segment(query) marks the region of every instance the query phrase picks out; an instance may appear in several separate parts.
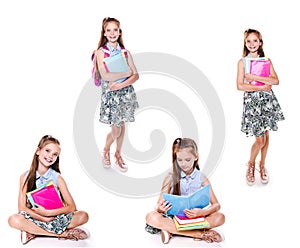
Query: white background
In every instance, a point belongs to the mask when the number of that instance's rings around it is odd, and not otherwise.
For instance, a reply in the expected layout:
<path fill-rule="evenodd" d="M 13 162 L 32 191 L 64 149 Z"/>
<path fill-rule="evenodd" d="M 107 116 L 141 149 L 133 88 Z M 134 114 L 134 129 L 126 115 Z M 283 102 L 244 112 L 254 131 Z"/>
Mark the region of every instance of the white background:
<path fill-rule="evenodd" d="M 295 246 L 297 237 L 296 224 L 300 221 L 297 207 L 299 163 L 296 149 L 299 141 L 298 122 L 299 105 L 298 98 L 299 37 L 298 24 L 300 20 L 295 1 L 220 1 L 119 1 L 61 1 L 13 0 L 0 3 L 1 40 L 0 52 L 1 76 L 1 127 L 0 134 L 2 166 L 1 187 L 2 192 L 0 221 L 1 242 L 12 247 L 20 246 L 19 233 L 8 226 L 7 218 L 17 211 L 18 182 L 20 174 L 29 168 L 36 145 L 43 134 L 51 134 L 61 140 L 61 171 L 77 204 L 78 209 L 87 210 L 91 220 L 84 226 L 91 232 L 91 238 L 83 242 L 59 242 L 56 246 L 94 246 L 113 247 L 139 245 L 158 248 L 161 244 L 158 235 L 150 235 L 144 231 L 144 216 L 155 205 L 156 197 L 136 199 L 121 197 L 104 190 L 88 178 L 78 160 L 73 141 L 73 117 L 75 104 L 82 89 L 90 78 L 91 64 L 90 57 L 92 50 L 96 48 L 99 38 L 102 19 L 107 16 L 115 17 L 121 21 L 125 45 L 132 53 L 149 52 L 162 52 L 178 56 L 197 66 L 208 78 L 215 88 L 223 105 L 226 119 L 226 143 L 219 165 L 210 179 L 226 216 L 226 222 L 220 229 L 226 237 L 223 247 L 256 247 Z M 278 132 L 271 132 L 267 163 L 271 180 L 267 186 L 262 186 L 258 183 L 252 187 L 247 187 L 244 179 L 247 159 L 253 139 L 247 138 L 240 131 L 240 120 L 242 108 L 242 93 L 236 90 L 236 77 L 237 61 L 242 55 L 243 33 L 248 27 L 260 30 L 263 36 L 265 54 L 271 58 L 280 80 L 280 85 L 273 88 L 287 119 L 280 123 Z M 173 239 L 168 246 L 200 246 L 190 239 Z M 209 135 L 198 150 L 204 154 L 199 160 L 203 164 L 211 142 Z M 142 76 L 135 86 L 136 90 L 147 88 Z M 170 146 L 162 155 L 167 161 L 171 160 Z M 27 246 L 51 246 L 51 240 L 47 244 L 30 242 Z M 141 148 L 149 141 L 139 140 Z M 99 134 L 99 141 L 104 139 L 104 132 Z M 134 128 L 141 128 L 137 122 Z M 190 97 L 188 93 L 181 98 Z"/>

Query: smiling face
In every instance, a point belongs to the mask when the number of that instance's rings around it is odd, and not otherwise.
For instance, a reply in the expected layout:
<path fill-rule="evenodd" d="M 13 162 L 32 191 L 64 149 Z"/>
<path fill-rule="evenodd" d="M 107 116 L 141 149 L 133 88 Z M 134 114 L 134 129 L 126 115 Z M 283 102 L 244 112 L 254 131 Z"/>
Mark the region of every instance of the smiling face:
<path fill-rule="evenodd" d="M 192 153 L 191 148 L 185 148 L 181 149 L 176 153 L 177 161 L 178 166 L 180 167 L 182 171 L 183 171 L 188 175 L 192 173 L 194 169 L 194 162 L 198 159 L 198 155 L 196 155 L 196 156 Z"/>
<path fill-rule="evenodd" d="M 43 147 L 38 149 L 36 153 L 38 156 L 39 165 L 41 165 L 45 167 L 49 167 L 55 163 L 60 153 L 60 147 L 58 144 L 54 143 L 49 143 Z"/>
<path fill-rule="evenodd" d="M 245 45 L 248 50 L 251 54 L 253 54 L 257 53 L 257 52 L 259 48 L 262 44 L 257 34 L 253 32 L 254 33 L 250 33 L 246 38 L 245 41 Z"/>
<path fill-rule="evenodd" d="M 105 37 L 107 38 L 108 42 L 112 43 L 116 43 L 120 35 L 120 29 L 117 23 L 115 22 L 108 22 L 105 27 L 104 34 Z"/>

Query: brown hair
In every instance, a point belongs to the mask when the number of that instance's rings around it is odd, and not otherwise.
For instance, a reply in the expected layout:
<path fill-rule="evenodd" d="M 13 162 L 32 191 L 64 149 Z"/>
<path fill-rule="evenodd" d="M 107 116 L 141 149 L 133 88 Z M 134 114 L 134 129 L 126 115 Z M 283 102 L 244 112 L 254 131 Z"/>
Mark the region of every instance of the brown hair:
<path fill-rule="evenodd" d="M 258 53 L 259 57 L 264 57 L 265 55 L 263 49 L 263 41 L 261 33 L 257 30 L 253 29 L 247 29 L 244 33 L 244 40 L 243 53 L 243 57 L 247 56 L 249 54 L 249 50 L 247 48 L 245 42 L 246 44 L 246 40 L 249 35 L 249 34 L 253 33 L 257 35 L 258 38 L 261 43 L 261 44 L 258 49 Z"/>
<path fill-rule="evenodd" d="M 180 176 L 181 170 L 177 162 L 177 153 L 181 150 L 186 148 L 190 148 L 190 152 L 195 156 L 199 155 L 198 154 L 198 149 L 197 145 L 195 141 L 189 138 L 178 138 L 174 140 L 172 148 L 172 165 L 173 169 L 172 178 L 173 184 L 172 182 L 173 188 L 173 194 L 176 195 L 180 195 Z M 193 167 L 198 169 L 199 170 L 200 170 L 198 162 L 198 159 L 194 161 L 194 163 Z"/>
<path fill-rule="evenodd" d="M 38 156 L 35 151 L 31 165 L 26 179 L 23 185 L 23 189 L 27 184 L 27 187 L 26 192 L 36 189 L 36 172 L 38 168 L 39 160 L 38 161 Z M 50 135 L 46 135 L 42 137 L 38 144 L 38 145 L 37 149 L 41 149 L 47 145 L 51 143 L 57 144 L 60 145 L 60 142 L 55 138 Z M 59 164 L 59 155 L 54 163 L 52 164 L 50 168 L 51 168 L 59 173 L 60 173 Z"/>

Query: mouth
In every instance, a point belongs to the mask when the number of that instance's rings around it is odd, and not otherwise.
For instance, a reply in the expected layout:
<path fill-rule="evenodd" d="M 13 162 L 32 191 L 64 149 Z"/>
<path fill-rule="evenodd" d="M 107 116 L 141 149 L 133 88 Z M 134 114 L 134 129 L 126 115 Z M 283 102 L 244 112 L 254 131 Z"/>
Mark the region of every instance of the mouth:
<path fill-rule="evenodd" d="M 44 160 L 48 163 L 52 163 L 53 160 L 49 158 L 46 158 L 45 156 Z"/>

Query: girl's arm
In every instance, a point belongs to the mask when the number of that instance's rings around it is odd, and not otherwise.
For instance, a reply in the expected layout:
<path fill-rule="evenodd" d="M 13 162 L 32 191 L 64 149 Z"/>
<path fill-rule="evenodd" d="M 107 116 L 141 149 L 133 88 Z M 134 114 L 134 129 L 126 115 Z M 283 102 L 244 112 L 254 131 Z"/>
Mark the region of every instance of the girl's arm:
<path fill-rule="evenodd" d="M 126 87 L 133 84 L 134 83 L 139 79 L 139 75 L 136 68 L 132 57 L 129 51 L 127 49 L 128 57 L 128 64 L 133 74 L 124 81 L 120 83 L 114 82 L 110 82 L 109 85 L 110 90 L 118 90 Z"/>
<path fill-rule="evenodd" d="M 206 216 L 216 212 L 220 210 L 220 205 L 215 195 L 211 185 L 210 186 L 210 206 L 207 207 L 202 209 L 198 208 L 193 209 L 189 210 L 184 210 L 184 212 L 188 218 L 193 218 L 201 216 Z M 210 183 L 207 177 L 205 177 L 203 182 L 202 185 L 203 186 L 210 184 Z"/>
<path fill-rule="evenodd" d="M 129 77 L 132 75 L 132 71 L 130 69 L 126 72 L 107 72 L 104 65 L 103 61 L 104 57 L 104 52 L 100 49 L 98 49 L 95 53 L 97 60 L 98 68 L 100 72 L 102 78 L 106 81 L 112 82 L 122 78 Z"/>
<path fill-rule="evenodd" d="M 279 80 L 277 75 L 275 71 L 272 63 L 270 59 L 270 76 L 268 77 L 263 77 L 252 74 L 246 74 L 245 77 L 248 83 L 249 82 L 254 81 L 258 81 L 263 83 L 267 85 L 277 85 L 279 84 Z"/>
<path fill-rule="evenodd" d="M 30 208 L 27 207 L 27 198 L 26 194 L 27 186 L 23 187 L 26 178 L 25 174 L 22 174 L 20 178 L 19 192 L 18 201 L 18 208 L 19 212 L 24 211 L 28 213 L 33 218 L 42 221 L 46 221 L 44 222 L 50 221 L 54 218 L 50 217 L 48 217 L 34 211 Z"/>
<path fill-rule="evenodd" d="M 61 208 L 49 210 L 47 210 L 44 208 L 40 206 L 38 208 L 34 208 L 33 211 L 37 212 L 38 214 L 50 217 L 51 216 L 56 216 L 60 214 L 65 214 L 76 211 L 76 206 L 71 194 L 70 193 L 69 191 L 66 183 L 62 176 L 60 175 L 58 178 L 57 185 L 60 192 L 64 200 L 65 206 Z"/>
<path fill-rule="evenodd" d="M 164 180 L 163 183 L 161 192 L 156 205 L 155 210 L 160 213 L 167 212 L 171 207 L 168 203 L 168 202 L 163 199 L 162 194 L 163 193 L 170 193 L 171 177 L 170 175 L 167 175 Z"/>
<path fill-rule="evenodd" d="M 242 59 L 240 59 L 238 63 L 237 76 L 237 89 L 241 91 L 253 92 L 256 91 L 270 91 L 271 89 L 271 85 L 266 84 L 262 86 L 253 85 L 245 83 L 244 82 L 245 77 L 244 70 L 244 64 Z M 272 65 L 270 68 L 270 72 L 271 70 L 271 69 Z M 254 80 L 249 80 L 252 81 Z M 258 81 L 260 81 L 259 79 Z"/>

